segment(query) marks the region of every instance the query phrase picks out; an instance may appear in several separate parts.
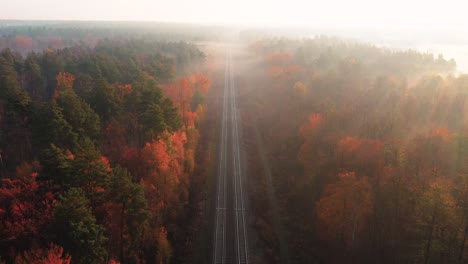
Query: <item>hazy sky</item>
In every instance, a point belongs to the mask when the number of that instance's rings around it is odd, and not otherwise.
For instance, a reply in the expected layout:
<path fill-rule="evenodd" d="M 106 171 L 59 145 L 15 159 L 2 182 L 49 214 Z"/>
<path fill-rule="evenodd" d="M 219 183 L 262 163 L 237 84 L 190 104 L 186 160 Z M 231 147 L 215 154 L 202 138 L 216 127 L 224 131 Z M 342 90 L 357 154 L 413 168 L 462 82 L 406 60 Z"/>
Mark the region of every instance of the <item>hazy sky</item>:
<path fill-rule="evenodd" d="M 182 22 L 196 22 L 211 23 L 216 22 L 227 23 L 289 25 L 322 26 L 337 26 L 369 28 L 388 28 L 403 29 L 407 28 L 444 29 L 466 30 L 468 25 L 467 6 L 462 0 L 389 0 L 385 1 L 377 0 L 323 0 L 319 1 L 311 0 L 234 0 L 228 1 L 220 0 L 72 0 L 0 0 L 0 19 L 103 20 L 124 20 Z"/>

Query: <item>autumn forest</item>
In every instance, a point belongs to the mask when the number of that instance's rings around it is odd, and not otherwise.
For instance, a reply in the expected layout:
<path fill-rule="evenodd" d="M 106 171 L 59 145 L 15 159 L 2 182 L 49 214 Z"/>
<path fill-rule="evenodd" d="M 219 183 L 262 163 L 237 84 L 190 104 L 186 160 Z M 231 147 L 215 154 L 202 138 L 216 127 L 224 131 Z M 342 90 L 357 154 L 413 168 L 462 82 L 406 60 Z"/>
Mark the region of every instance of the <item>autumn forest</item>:
<path fill-rule="evenodd" d="M 458 72 L 456 60 L 440 55 L 409 49 L 383 47 L 362 41 L 324 35 L 301 37 L 211 26 L 105 22 L 27 23 L 0 21 L 0 263 L 84 263 L 240 263 L 279 264 L 306 263 L 459 264 L 468 263 L 468 76 Z"/>

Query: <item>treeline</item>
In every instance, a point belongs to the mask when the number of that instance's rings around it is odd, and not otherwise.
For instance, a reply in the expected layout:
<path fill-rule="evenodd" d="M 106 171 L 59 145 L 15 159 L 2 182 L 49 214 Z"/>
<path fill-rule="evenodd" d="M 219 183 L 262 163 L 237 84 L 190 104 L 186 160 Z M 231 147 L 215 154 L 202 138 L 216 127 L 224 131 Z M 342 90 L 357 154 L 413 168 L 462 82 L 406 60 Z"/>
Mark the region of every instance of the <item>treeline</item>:
<path fill-rule="evenodd" d="M 253 160 L 252 173 L 257 177 L 249 177 L 253 210 L 256 214 L 255 226 L 260 238 L 263 263 L 466 263 L 468 259 L 468 97 L 468 75 L 454 77 L 455 63 L 429 54 L 422 54 L 412 51 L 396 51 L 320 37 L 303 40 L 269 39 L 251 44 L 251 56 L 256 62 L 253 67 L 261 69 L 245 83 L 252 83 L 256 87 L 245 92 L 247 127 L 253 134 L 259 130 L 260 140 L 251 139 L 251 144 L 262 148 L 249 154 Z M 255 193 L 268 193 L 268 174 L 259 162 L 264 152 L 272 175 L 274 200 Z"/>
<path fill-rule="evenodd" d="M 204 54 L 194 45 L 183 42 L 163 42 L 146 39 L 117 39 L 100 40 L 94 47 L 81 45 L 29 54 L 25 57 L 7 48 L 0 53 L 0 262 L 19 263 L 169 263 L 174 256 L 180 253 L 193 242 L 186 239 L 186 230 L 191 177 L 195 168 L 195 153 L 200 135 L 198 129 L 206 111 L 204 99 L 211 83 L 204 74 L 193 70 L 203 68 Z"/>
<path fill-rule="evenodd" d="M 107 38 L 112 39 L 133 39 L 137 38 L 155 41 L 164 41 L 168 42 L 189 41 L 189 42 L 219 39 L 221 28 L 213 26 L 201 26 L 186 24 L 147 22 L 122 22 L 58 21 L 25 21 L 5 20 L 0 22 L 0 50 L 7 48 L 26 56 L 31 51 L 38 52 L 47 49 L 60 49 L 80 45 L 84 45 L 89 47 L 93 47 L 103 39 Z"/>

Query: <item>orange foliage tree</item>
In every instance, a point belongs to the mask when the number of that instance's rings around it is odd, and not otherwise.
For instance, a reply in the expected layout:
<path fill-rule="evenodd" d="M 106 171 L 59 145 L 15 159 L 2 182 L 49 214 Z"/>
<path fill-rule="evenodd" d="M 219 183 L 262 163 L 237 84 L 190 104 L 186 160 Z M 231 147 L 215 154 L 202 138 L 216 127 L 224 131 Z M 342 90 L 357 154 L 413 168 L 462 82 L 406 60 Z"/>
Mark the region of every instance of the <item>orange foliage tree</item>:
<path fill-rule="evenodd" d="M 48 192 L 44 195 L 40 195 L 38 191 L 40 184 L 37 180 L 38 172 L 42 166 L 37 162 L 30 163 L 24 163 L 17 168 L 17 177 L 14 179 L 5 178 L 0 180 L 0 219 L 0 235 L 3 239 L 4 244 L 13 246 L 17 243 L 21 243 L 25 241 L 31 241 L 31 239 L 36 239 L 38 234 L 45 225 L 52 218 L 52 205 L 55 201 L 52 193 Z"/>
<path fill-rule="evenodd" d="M 24 257 L 18 257 L 15 262 L 18 264 L 69 264 L 71 261 L 71 256 L 64 252 L 63 248 L 57 245 L 51 243 L 48 249 L 39 248 L 24 252 Z"/>
<path fill-rule="evenodd" d="M 335 183 L 329 184 L 326 188 L 323 196 L 316 204 L 317 214 L 319 222 L 319 228 L 326 239 L 332 242 L 341 242 L 347 249 L 353 249 L 358 241 L 368 221 L 368 217 L 372 214 L 374 201 L 373 200 L 372 188 L 366 176 L 360 179 L 356 177 L 354 172 L 339 173 L 339 180 Z"/>
<path fill-rule="evenodd" d="M 179 210 L 180 202 L 187 197 L 188 179 L 184 170 L 183 165 L 185 160 L 184 153 L 185 134 L 182 132 L 176 132 L 172 135 L 166 133 L 158 139 L 147 143 L 141 152 L 141 157 L 143 165 L 145 171 L 142 180 L 147 187 L 147 194 L 150 204 L 159 205 L 152 208 L 154 215 L 160 215 L 162 209 L 162 217 L 167 216 L 167 209 L 174 213 Z"/>
<path fill-rule="evenodd" d="M 199 94 L 203 96 L 207 93 L 211 85 L 211 81 L 208 77 L 201 73 L 192 75 L 187 78 L 181 77 L 176 85 L 171 85 L 163 86 L 167 96 L 173 101 L 175 106 L 179 107 L 179 112 L 182 117 L 185 127 L 190 127 L 195 125 L 195 120 L 199 117 L 197 109 L 192 109 L 192 102 L 195 96 Z"/>
<path fill-rule="evenodd" d="M 61 72 L 56 76 L 57 86 L 57 91 L 59 92 L 63 91 L 70 90 L 73 88 L 73 84 L 75 79 L 75 77 L 73 74 L 65 72 Z"/>
<path fill-rule="evenodd" d="M 18 48 L 19 51 L 23 53 L 30 52 L 33 47 L 33 42 L 31 38 L 27 36 L 23 36 L 19 35 L 21 36 L 16 36 L 13 41 L 14 43 L 14 47 Z"/>
<path fill-rule="evenodd" d="M 379 140 L 363 139 L 348 136 L 338 142 L 336 152 L 337 157 L 339 165 L 341 169 L 358 171 L 364 173 L 368 176 L 373 176 L 376 172 L 380 165 L 382 161 L 382 144 Z"/>

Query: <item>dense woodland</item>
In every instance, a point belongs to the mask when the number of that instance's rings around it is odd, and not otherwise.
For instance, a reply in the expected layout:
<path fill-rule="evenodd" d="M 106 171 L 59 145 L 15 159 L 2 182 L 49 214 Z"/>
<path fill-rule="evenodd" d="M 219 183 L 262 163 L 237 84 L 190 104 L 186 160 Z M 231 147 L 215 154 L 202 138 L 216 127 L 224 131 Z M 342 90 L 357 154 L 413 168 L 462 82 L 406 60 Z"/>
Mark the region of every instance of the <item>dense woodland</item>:
<path fill-rule="evenodd" d="M 0 49 L 9 48 L 24 55 L 32 51 L 40 52 L 45 49 L 59 49 L 79 45 L 83 45 L 94 47 L 101 39 L 132 38 L 141 38 L 150 39 L 156 41 L 168 41 L 172 42 L 185 41 L 193 42 L 210 40 L 211 41 L 219 39 L 220 26 L 200 26 L 189 24 L 183 24 L 148 22 L 119 22 L 67 21 L 26 21 L 0 20 Z"/>
<path fill-rule="evenodd" d="M 195 41 L 218 40 L 214 29 L 192 27 L 110 22 L 106 24 L 35 22 L 33 27 L 20 21 L 0 22 L 0 263 L 204 263 L 211 251 L 210 197 L 215 176 L 216 146 L 220 115 L 224 60 L 224 42 L 222 56 L 210 58 Z M 366 263 L 399 264 L 468 263 L 468 75 L 454 75 L 456 63 L 439 55 L 425 54 L 410 50 L 394 50 L 328 37 L 305 39 L 270 38 L 254 41 L 249 37 L 249 43 L 234 43 L 234 59 L 247 167 L 248 207 L 252 226 L 249 241 L 251 263 Z"/>
<path fill-rule="evenodd" d="M 186 257 L 186 247 L 192 247 L 189 227 L 192 220 L 190 198 L 192 178 L 197 168 L 199 133 L 207 108 L 204 99 L 212 83 L 204 71 L 205 55 L 197 46 L 186 42 L 170 42 L 153 37 L 143 38 L 138 36 L 92 39 L 93 43 L 84 41 L 63 43 L 59 39 L 39 34 L 33 35 L 5 35 L 0 38 L 0 45 L 8 45 L 0 54 L 0 262 L 15 263 L 170 263 Z M 42 32 L 39 28 L 27 32 Z"/>
<path fill-rule="evenodd" d="M 258 253 L 252 261 L 269 263 L 468 263 L 468 96 L 468 75 L 454 76 L 455 62 L 430 54 L 422 54 L 415 51 L 399 51 L 325 37 L 317 37 L 313 39 L 291 40 L 278 38 L 255 41 L 243 58 L 252 62 L 240 73 L 243 105 L 242 110 L 247 131 L 250 172 L 248 179 L 250 185 L 251 211 L 256 213 L 254 224 L 259 237 L 255 244 Z"/>

